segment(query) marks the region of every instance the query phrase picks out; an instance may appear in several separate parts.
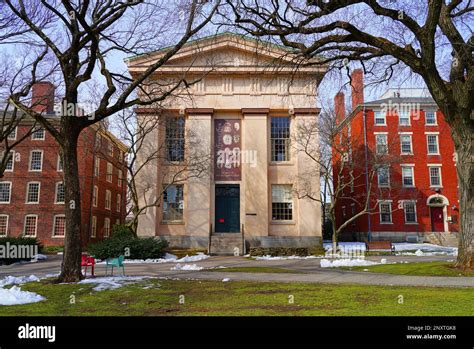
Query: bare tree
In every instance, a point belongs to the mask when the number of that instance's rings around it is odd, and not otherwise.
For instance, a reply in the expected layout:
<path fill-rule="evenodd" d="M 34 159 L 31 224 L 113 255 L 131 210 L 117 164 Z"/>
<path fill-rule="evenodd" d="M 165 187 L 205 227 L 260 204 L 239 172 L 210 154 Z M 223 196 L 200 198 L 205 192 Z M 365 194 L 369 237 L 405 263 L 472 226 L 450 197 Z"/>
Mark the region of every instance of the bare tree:
<path fill-rule="evenodd" d="M 81 198 L 78 171 L 77 146 L 79 134 L 84 129 L 124 109 L 138 105 L 153 106 L 187 85 L 185 78 L 162 85 L 149 80 L 150 76 L 180 50 L 187 41 L 205 27 L 220 3 L 208 4 L 196 0 L 173 3 L 162 1 L 152 2 L 138 1 L 40 1 L 4 0 L 9 11 L 13 14 L 32 31 L 36 40 L 44 46 L 60 67 L 55 79 L 63 91 L 62 105 L 66 106 L 60 116 L 60 129 L 53 126 L 43 114 L 35 112 L 27 103 L 24 95 L 16 93 L 10 96 L 10 102 L 22 111 L 30 115 L 46 129 L 57 141 L 61 150 L 64 172 L 66 230 L 64 259 L 58 281 L 73 282 L 82 278 L 80 263 L 81 253 Z M 131 76 L 113 64 L 113 58 L 119 56 L 144 54 L 174 41 L 174 45 L 159 59 L 151 63 L 144 71 Z M 92 106 L 85 113 L 79 112 L 78 104 L 84 87 L 92 80 L 95 73 L 104 83 L 104 91 L 94 91 L 100 96 L 98 105 Z M 52 24 L 44 29 L 39 26 L 33 15 L 40 8 L 52 16 Z"/>
<path fill-rule="evenodd" d="M 377 80 L 384 81 L 394 78 L 395 69 L 399 68 L 422 78 L 451 127 L 457 155 L 457 168 L 460 198 L 461 228 L 457 265 L 462 268 L 474 268 L 474 154 L 474 100 L 471 95 L 474 88 L 474 45 L 473 24 L 474 8 L 471 1 L 451 0 L 427 0 L 422 2 L 404 1 L 351 0 L 343 1 L 260 1 L 228 1 L 230 12 L 222 12 L 226 19 L 234 20 L 239 27 L 246 32 L 259 37 L 270 36 L 307 57 L 320 57 L 320 64 L 328 63 L 337 68 L 349 67 L 350 62 L 360 62 L 367 75 L 378 70 Z"/>

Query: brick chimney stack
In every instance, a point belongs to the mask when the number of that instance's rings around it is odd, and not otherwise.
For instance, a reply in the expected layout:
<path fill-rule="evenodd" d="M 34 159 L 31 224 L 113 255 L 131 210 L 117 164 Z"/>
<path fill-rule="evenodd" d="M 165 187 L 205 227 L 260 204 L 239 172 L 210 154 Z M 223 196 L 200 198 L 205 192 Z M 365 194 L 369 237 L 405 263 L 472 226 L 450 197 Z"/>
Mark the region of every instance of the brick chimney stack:
<path fill-rule="evenodd" d="M 32 108 L 37 112 L 50 114 L 54 112 L 54 99 L 55 89 L 54 85 L 50 82 L 46 81 L 36 82 L 32 87 Z"/>
<path fill-rule="evenodd" d="M 343 92 L 338 92 L 335 96 L 334 98 L 334 102 L 336 119 L 336 123 L 339 124 L 344 120 L 345 116 L 345 96 Z"/>
<path fill-rule="evenodd" d="M 363 73 L 362 69 L 357 69 L 352 72 L 351 76 L 352 98 L 352 110 L 353 110 L 360 104 L 364 103 L 364 82 Z"/>

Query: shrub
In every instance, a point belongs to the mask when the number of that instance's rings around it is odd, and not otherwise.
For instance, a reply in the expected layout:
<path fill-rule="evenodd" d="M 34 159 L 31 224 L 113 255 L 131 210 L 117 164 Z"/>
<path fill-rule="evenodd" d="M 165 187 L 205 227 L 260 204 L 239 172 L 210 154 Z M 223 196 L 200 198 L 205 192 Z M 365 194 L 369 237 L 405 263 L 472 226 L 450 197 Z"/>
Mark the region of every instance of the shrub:
<path fill-rule="evenodd" d="M 154 237 L 140 238 L 135 237 L 132 232 L 127 226 L 121 225 L 115 225 L 111 237 L 97 243 L 91 244 L 88 247 L 88 252 L 96 258 L 101 259 L 114 258 L 124 254 L 126 259 L 137 259 L 160 258 L 164 255 L 164 250 L 168 245 L 167 241 L 159 239 L 155 239 Z"/>
<path fill-rule="evenodd" d="M 272 247 L 268 248 L 256 247 L 252 247 L 250 250 L 250 256 L 267 256 L 265 255 L 273 256 L 302 256 L 302 257 L 311 255 L 310 250 L 312 250 L 311 248 L 301 247 L 288 248 L 280 247 Z"/>
<path fill-rule="evenodd" d="M 10 264 L 15 263 L 21 261 L 28 261 L 32 258 L 10 258 L 8 249 L 11 253 L 11 247 L 16 246 L 20 248 L 18 250 L 25 249 L 25 246 L 37 246 L 37 252 L 41 254 L 43 247 L 39 241 L 34 237 L 2 237 L 0 240 L 0 251 L 3 253 L 0 256 L 0 264 Z M 9 258 L 4 258 L 8 256 Z"/>

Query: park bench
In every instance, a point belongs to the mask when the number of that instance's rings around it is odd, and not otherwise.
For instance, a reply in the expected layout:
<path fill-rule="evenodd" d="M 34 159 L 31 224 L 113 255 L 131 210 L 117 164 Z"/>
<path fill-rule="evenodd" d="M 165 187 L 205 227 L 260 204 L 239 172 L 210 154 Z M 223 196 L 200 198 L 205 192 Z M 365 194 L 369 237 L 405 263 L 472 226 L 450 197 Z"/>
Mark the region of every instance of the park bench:
<path fill-rule="evenodd" d="M 395 248 L 394 247 L 390 241 L 373 241 L 369 242 L 366 242 L 366 251 L 385 251 L 389 252 L 393 254 L 395 252 Z"/>

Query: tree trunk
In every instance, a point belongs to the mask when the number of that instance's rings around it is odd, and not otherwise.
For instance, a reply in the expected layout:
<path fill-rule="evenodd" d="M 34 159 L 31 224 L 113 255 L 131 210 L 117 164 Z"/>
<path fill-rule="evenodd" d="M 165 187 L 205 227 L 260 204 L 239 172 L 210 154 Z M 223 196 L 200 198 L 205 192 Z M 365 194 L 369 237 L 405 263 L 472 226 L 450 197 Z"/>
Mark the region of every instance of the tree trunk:
<path fill-rule="evenodd" d="M 81 270 L 81 254 L 82 250 L 81 239 L 81 198 L 77 152 L 78 139 L 79 135 L 74 132 L 65 132 L 66 137 L 64 143 L 61 148 L 63 156 L 63 171 L 64 179 L 65 201 L 66 231 L 64 245 L 64 252 L 62 268 L 59 278 L 59 282 L 77 282 L 83 278 Z"/>
<path fill-rule="evenodd" d="M 460 123 L 460 126 L 453 128 L 453 133 L 457 155 L 457 171 L 459 187 L 460 213 L 460 225 L 459 248 L 456 266 L 463 269 L 474 269 L 473 245 L 474 241 L 474 149 L 474 123 L 471 121 L 470 127 Z"/>

